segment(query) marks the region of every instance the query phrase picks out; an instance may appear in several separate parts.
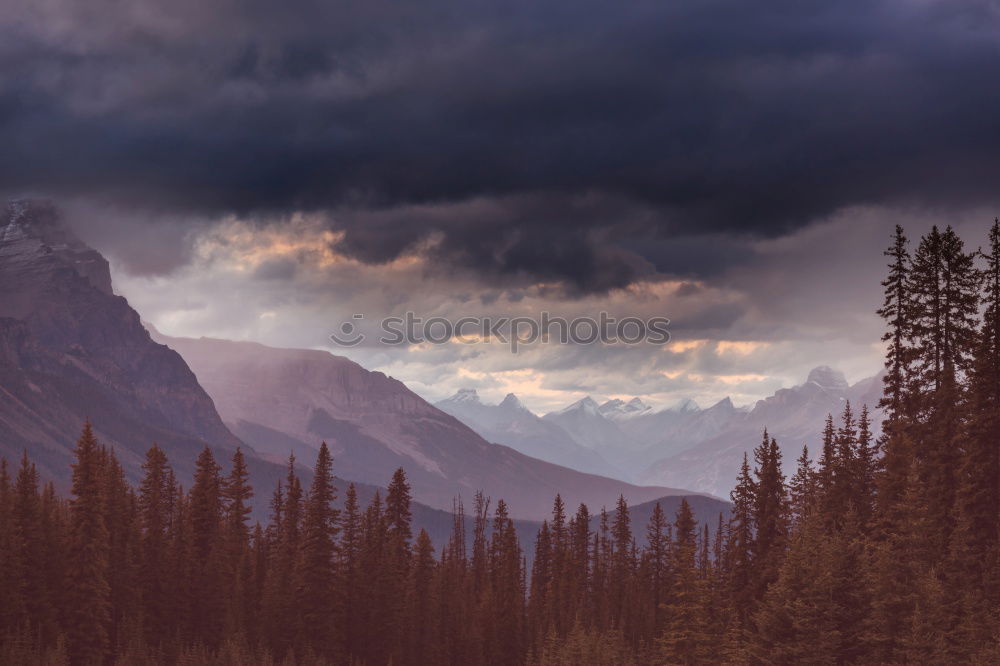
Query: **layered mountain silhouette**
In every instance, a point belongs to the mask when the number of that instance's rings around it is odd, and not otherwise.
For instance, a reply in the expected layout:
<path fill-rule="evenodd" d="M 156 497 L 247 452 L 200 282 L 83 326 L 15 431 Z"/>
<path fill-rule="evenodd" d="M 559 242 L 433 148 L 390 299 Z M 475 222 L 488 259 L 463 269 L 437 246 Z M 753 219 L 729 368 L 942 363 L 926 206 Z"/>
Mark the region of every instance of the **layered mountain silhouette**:
<path fill-rule="evenodd" d="M 275 349 L 249 343 L 209 340 L 155 339 L 123 297 L 114 294 L 107 260 L 76 237 L 61 221 L 56 208 L 45 202 L 18 200 L 0 212 L 0 455 L 13 462 L 26 450 L 44 477 L 67 489 L 75 442 L 85 420 L 90 420 L 100 441 L 114 449 L 131 481 L 139 479 L 145 451 L 156 441 L 166 453 L 182 484 L 190 481 L 196 455 L 208 445 L 224 467 L 237 446 L 244 449 L 257 495 L 257 516 L 266 518 L 266 497 L 284 474 L 288 453 L 296 454 L 300 463 L 311 465 L 321 440 L 330 442 L 341 487 L 354 480 L 364 501 L 386 482 L 397 467 L 405 468 L 413 485 L 415 526 L 425 527 L 442 542 L 451 527 L 453 500 L 460 495 L 469 507 L 476 491 L 508 502 L 526 541 L 550 510 L 554 496 L 561 492 L 569 508 L 585 501 L 594 512 L 613 505 L 621 493 L 634 505 L 660 500 L 673 509 L 690 492 L 661 487 L 641 487 L 555 465 L 488 442 L 453 417 L 425 402 L 396 380 L 325 352 Z M 728 504 L 712 498 L 697 497 L 707 514 L 728 510 Z M 308 484 L 308 469 L 299 471 Z"/>
<path fill-rule="evenodd" d="M 570 467 L 581 471 L 616 476 L 614 467 L 596 451 L 582 446 L 567 432 L 558 425 L 542 419 L 527 409 L 514 394 L 508 394 L 499 404 L 493 405 L 483 403 L 474 389 L 462 389 L 449 399 L 438 402 L 435 406 L 459 419 L 488 441 L 506 445 L 528 455 L 550 462 Z"/>
<path fill-rule="evenodd" d="M 881 377 L 873 377 L 850 386 L 841 372 L 823 365 L 811 371 L 804 384 L 780 390 L 749 408 L 737 408 L 728 397 L 703 410 L 690 399 L 657 411 L 637 397 L 627 401 L 617 399 L 599 403 L 588 396 L 564 408 L 538 417 L 526 409 L 515 396 L 510 395 L 499 405 L 484 405 L 474 391 L 464 390 L 437 404 L 489 439 L 557 463 L 579 469 L 596 470 L 639 484 L 682 485 L 725 498 L 732 487 L 744 452 L 754 449 L 766 427 L 782 446 L 788 472 L 805 444 L 816 451 L 826 414 L 838 415 L 849 400 L 859 411 L 862 404 L 868 404 L 877 431 L 881 415 L 875 410 L 881 391 Z"/>
<path fill-rule="evenodd" d="M 569 507 L 583 502 L 594 509 L 613 506 L 620 493 L 632 504 L 688 492 L 668 487 L 641 487 L 611 478 L 586 473 L 533 458 L 510 447 L 489 442 L 464 423 L 422 399 L 397 380 L 325 351 L 275 348 L 253 343 L 203 338 L 189 339 L 158 336 L 159 340 L 180 352 L 214 400 L 225 423 L 262 456 L 275 460 L 287 457 L 290 450 L 309 460 L 320 440 L 329 442 L 338 475 L 365 483 L 382 483 L 397 466 L 406 470 L 414 498 L 433 507 L 448 509 L 459 495 L 468 502 L 478 489 L 495 499 L 504 498 L 515 517 L 540 519 L 548 515 L 553 497 L 560 492 Z"/>
<path fill-rule="evenodd" d="M 642 481 L 666 483 L 673 479 L 684 479 L 687 486 L 726 497 L 737 475 L 744 452 L 749 452 L 760 441 L 765 427 L 781 446 L 786 474 L 791 474 L 803 446 L 808 446 L 814 459 L 819 455 L 824 420 L 829 413 L 837 419 L 849 401 L 857 414 L 863 405 L 867 405 L 871 413 L 874 431 L 879 432 L 882 415 L 876 408 L 882 392 L 882 381 L 880 375 L 849 385 L 842 373 L 823 365 L 811 371 L 803 384 L 779 390 L 773 395 L 757 402 L 751 410 L 740 413 L 719 433 L 681 451 L 667 455 L 652 464 L 637 477 Z"/>

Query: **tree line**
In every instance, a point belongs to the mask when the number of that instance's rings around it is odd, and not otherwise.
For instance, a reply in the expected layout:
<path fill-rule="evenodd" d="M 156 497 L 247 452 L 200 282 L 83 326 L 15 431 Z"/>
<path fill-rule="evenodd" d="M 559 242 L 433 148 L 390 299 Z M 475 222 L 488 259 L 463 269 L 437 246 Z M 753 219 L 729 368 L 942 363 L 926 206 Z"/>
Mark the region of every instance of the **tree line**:
<path fill-rule="evenodd" d="M 785 478 L 779 444 L 766 433 L 739 471 L 730 515 L 697 522 L 686 500 L 671 517 L 656 505 L 639 545 L 624 498 L 610 510 L 566 507 L 559 495 L 537 536 L 530 567 L 505 503 L 477 495 L 471 508 L 473 534 L 465 535 L 465 508 L 456 501 L 454 529 L 448 542 L 434 546 L 425 531 L 412 534 L 409 485 L 402 470 L 363 508 L 351 484 L 339 510 L 329 449 L 322 444 L 308 489 L 303 486 L 290 459 L 287 474 L 270 496 L 270 521 L 250 524 L 252 490 L 242 452 L 237 449 L 225 473 L 207 448 L 199 456 L 191 488 L 181 488 L 159 446 L 148 450 L 139 486 L 132 488 L 113 452 L 100 445 L 88 423 L 75 447 L 71 497 L 64 499 L 41 481 L 27 454 L 15 468 L 0 462 L 0 662 L 15 664 L 483 665 L 728 664 L 936 664 L 1000 662 L 1000 249 L 1000 225 L 994 223 L 986 251 L 967 249 L 953 229 L 931 229 L 912 251 L 901 227 L 895 230 L 882 309 L 887 349 L 882 433 L 873 434 L 867 406 L 845 405 L 841 414 L 828 417 L 814 456 L 804 447 L 792 477 Z"/>

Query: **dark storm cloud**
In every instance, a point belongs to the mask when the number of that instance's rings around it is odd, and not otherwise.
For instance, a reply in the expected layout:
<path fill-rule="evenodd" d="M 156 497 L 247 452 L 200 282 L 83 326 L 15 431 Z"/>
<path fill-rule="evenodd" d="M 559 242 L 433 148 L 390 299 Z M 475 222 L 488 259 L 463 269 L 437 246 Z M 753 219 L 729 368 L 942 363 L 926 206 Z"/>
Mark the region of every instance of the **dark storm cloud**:
<path fill-rule="evenodd" d="M 585 291 L 621 286 L 652 272 L 700 276 L 739 259 L 737 250 L 675 238 L 707 233 L 783 234 L 847 206 L 867 203 L 968 206 L 995 201 L 1000 149 L 1000 20 L 993 2 L 784 1 L 560 2 L 549 0 L 387 2 L 242 2 L 28 3 L 16 0 L 0 16 L 0 186 L 7 192 L 33 191 L 99 201 L 169 219 L 237 214 L 265 218 L 298 210 L 327 211 L 333 227 L 346 231 L 341 249 L 376 264 L 422 247 L 443 267 L 458 266 L 537 281 L 564 280 Z"/>

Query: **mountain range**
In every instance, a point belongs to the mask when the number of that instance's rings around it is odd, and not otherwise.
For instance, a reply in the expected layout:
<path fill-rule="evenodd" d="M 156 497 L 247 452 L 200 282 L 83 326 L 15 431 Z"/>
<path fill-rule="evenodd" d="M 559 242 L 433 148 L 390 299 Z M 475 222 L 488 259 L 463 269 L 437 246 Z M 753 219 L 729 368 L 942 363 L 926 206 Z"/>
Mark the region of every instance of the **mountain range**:
<path fill-rule="evenodd" d="M 396 467 L 405 468 L 415 499 L 435 508 L 448 509 L 459 495 L 469 502 L 477 490 L 508 503 L 512 516 L 540 520 L 548 515 L 553 498 L 560 492 L 569 507 L 583 502 L 595 510 L 613 505 L 621 493 L 631 503 L 646 502 L 670 495 L 691 494 L 683 490 L 658 486 L 642 487 L 605 476 L 590 474 L 535 458 L 507 446 L 489 442 L 459 420 L 426 402 L 402 383 L 379 372 L 369 371 L 348 359 L 317 350 L 281 349 L 250 342 L 165 337 L 154 332 L 156 338 L 181 354 L 213 400 L 227 426 L 263 458 L 277 462 L 295 451 L 300 459 L 312 460 L 320 440 L 329 442 L 339 475 L 367 484 L 383 484 Z"/>
<path fill-rule="evenodd" d="M 434 405 L 468 425 L 487 441 L 501 443 L 528 455 L 547 461 L 591 473 L 617 475 L 613 466 L 596 451 L 580 445 L 573 436 L 557 424 L 542 419 L 527 409 L 514 394 L 509 394 L 497 405 L 484 404 L 474 389 L 462 389 L 450 398 L 439 402 Z"/>
<path fill-rule="evenodd" d="M 269 492 L 284 474 L 287 455 L 296 453 L 300 464 L 311 465 L 321 440 L 328 441 L 335 455 L 335 471 L 340 478 L 373 487 L 384 485 L 398 466 L 406 469 L 416 502 L 434 512 L 450 512 L 457 496 L 469 505 L 476 490 L 509 503 L 513 517 L 530 521 L 548 516 L 554 496 L 560 492 L 570 508 L 584 501 L 595 512 L 624 496 L 633 505 L 692 493 L 660 486 L 643 487 L 557 465 L 487 441 L 458 420 L 427 403 L 399 381 L 323 351 L 277 349 L 246 342 L 168 338 L 150 332 L 123 296 L 114 293 L 108 261 L 74 235 L 51 204 L 34 201 L 12 201 L 0 215 L 0 456 L 12 462 L 27 451 L 44 478 L 55 481 L 64 492 L 68 487 L 74 445 L 84 422 L 90 420 L 100 441 L 114 450 L 130 480 L 138 480 L 146 450 L 155 442 L 165 451 L 182 484 L 189 484 L 196 455 L 208 445 L 224 467 L 238 446 L 243 448 L 258 497 L 258 517 L 264 518 Z M 715 510 L 726 511 L 726 503 L 707 498 Z"/>
<path fill-rule="evenodd" d="M 616 399 L 600 403 L 589 397 L 540 417 L 532 413 L 511 393 L 498 405 L 484 404 L 473 390 L 465 389 L 436 406 L 461 419 L 485 438 L 556 463 L 580 469 L 597 470 L 635 483 L 680 485 L 718 496 L 727 497 L 736 477 L 743 453 L 751 450 L 760 441 L 764 428 L 782 444 L 786 469 L 789 473 L 804 444 L 816 451 L 826 414 L 838 415 L 849 400 L 858 410 L 863 403 L 870 407 L 876 431 L 881 421 L 876 407 L 881 393 L 882 379 L 876 375 L 850 386 L 841 372 L 822 365 L 812 370 L 803 384 L 781 390 L 747 408 L 737 408 L 728 397 L 703 410 L 692 400 L 684 400 L 673 406 L 657 410 L 635 397 L 628 401 Z"/>

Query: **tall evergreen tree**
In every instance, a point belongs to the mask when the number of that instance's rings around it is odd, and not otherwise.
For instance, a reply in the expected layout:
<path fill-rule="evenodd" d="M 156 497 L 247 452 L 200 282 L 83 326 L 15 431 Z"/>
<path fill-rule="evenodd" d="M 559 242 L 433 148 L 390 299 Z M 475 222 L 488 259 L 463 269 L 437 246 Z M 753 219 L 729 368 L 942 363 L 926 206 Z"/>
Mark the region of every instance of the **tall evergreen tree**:
<path fill-rule="evenodd" d="M 335 604 L 336 594 L 335 586 L 336 576 L 335 562 L 339 512 L 332 506 L 336 496 L 332 472 L 332 461 L 327 444 L 322 442 L 314 469 L 312 484 L 306 497 L 302 527 L 301 568 L 299 575 L 299 608 L 301 613 L 300 640 L 302 644 L 310 646 L 319 653 L 331 657 L 337 654 L 339 646 L 338 638 L 334 633 Z"/>
<path fill-rule="evenodd" d="M 700 583 L 696 568 L 696 551 L 697 547 L 696 522 L 687 499 L 683 498 L 677 512 L 674 527 L 673 550 L 671 554 L 673 574 L 667 628 L 658 641 L 662 663 L 692 665 L 705 662 L 705 620 L 703 604 L 704 588 Z"/>
<path fill-rule="evenodd" d="M 962 439 L 961 457 L 958 471 L 955 508 L 956 527 L 951 546 L 953 565 L 953 583 L 967 589 L 972 598 L 967 603 L 977 607 L 980 617 L 989 611 L 983 607 L 983 601 L 1000 599 L 1000 488 L 1000 381 L 1000 222 L 995 220 L 989 235 L 989 251 L 984 254 L 986 265 L 983 271 L 983 299 L 985 306 L 969 379 L 969 417 Z M 999 604 L 992 600 L 993 612 Z"/>
<path fill-rule="evenodd" d="M 175 491 L 169 469 L 167 456 L 155 443 L 147 452 L 143 467 L 144 474 L 140 486 L 138 499 L 141 530 L 140 551 L 140 592 L 143 604 L 147 643 L 154 645 L 163 637 L 163 632 L 174 609 L 171 603 L 170 534 L 172 504 Z"/>
<path fill-rule="evenodd" d="M 501 666 L 514 666 L 522 662 L 525 645 L 524 628 L 525 614 L 521 551 L 513 522 L 509 516 L 506 503 L 500 500 L 495 509 L 489 556 L 490 577 L 488 634 L 493 638 L 487 650 L 487 662 Z"/>
<path fill-rule="evenodd" d="M 804 523 L 812 511 L 812 504 L 815 500 L 816 492 L 815 480 L 816 476 L 809 455 L 808 446 L 804 445 L 800 456 L 797 460 L 796 471 L 788 485 L 788 493 L 789 515 L 792 527 L 797 527 Z"/>
<path fill-rule="evenodd" d="M 243 452 L 238 446 L 233 456 L 230 473 L 223 481 L 221 487 L 224 527 L 222 536 L 227 580 L 226 619 L 233 632 L 244 632 L 248 630 L 251 616 L 255 613 L 253 599 L 252 566 L 250 547 L 250 529 L 248 523 L 252 507 L 253 490 L 249 482 L 249 474 Z"/>
<path fill-rule="evenodd" d="M 670 541 L 667 532 L 668 527 L 666 518 L 659 501 L 654 506 L 647 528 L 647 559 L 650 571 L 650 590 L 653 618 L 652 626 L 654 634 L 658 636 L 662 632 L 664 615 L 663 610 L 667 598 L 666 589 L 670 581 L 669 551 Z"/>
<path fill-rule="evenodd" d="M 344 654 L 349 655 L 355 654 L 358 648 L 354 638 L 360 634 L 361 607 L 364 605 L 365 587 L 361 574 L 361 562 L 363 543 L 361 516 L 355 484 L 351 483 L 347 488 L 341 526 L 340 560 L 342 609 L 342 619 L 345 624 L 344 641 Z"/>
<path fill-rule="evenodd" d="M 752 580 L 752 594 L 756 600 L 762 599 L 767 587 L 776 579 L 784 550 L 787 533 L 788 512 L 785 502 L 785 488 L 780 449 L 775 439 L 769 437 L 765 430 L 762 443 L 754 451 L 756 481 L 754 485 L 753 510 L 753 521 L 755 532 L 750 550 L 753 563 Z"/>
<path fill-rule="evenodd" d="M 732 507 L 729 534 L 729 541 L 726 548 L 726 555 L 732 607 L 734 611 L 734 635 L 738 636 L 745 629 L 746 621 L 751 611 L 754 591 L 751 583 L 755 579 L 753 555 L 755 549 L 754 538 L 755 528 L 755 508 L 758 492 L 757 485 L 751 475 L 748 459 L 745 453 L 735 488 L 731 493 Z"/>
<path fill-rule="evenodd" d="M 913 453 L 912 428 L 915 418 L 916 402 L 910 398 L 914 390 L 913 367 L 915 352 L 913 346 L 914 326 L 912 320 L 911 258 L 907 248 L 908 241 L 901 226 L 897 225 L 892 245 L 883 254 L 890 258 L 888 277 L 882 283 L 884 290 L 884 302 L 878 313 L 886 323 L 887 329 L 881 339 L 888 345 L 885 359 L 884 394 L 878 405 L 885 413 L 881 446 L 883 453 L 881 464 L 883 471 L 878 480 L 878 505 L 879 519 L 884 529 L 890 530 L 902 520 L 901 503 L 909 473 L 909 463 Z"/>
<path fill-rule="evenodd" d="M 110 551 L 109 536 L 103 513 L 101 452 L 89 421 L 84 427 L 74 452 L 76 462 L 73 466 L 72 500 L 70 507 L 70 546 L 68 563 L 70 587 L 68 591 L 67 626 L 70 648 L 75 662 L 89 666 L 104 663 L 110 649 L 111 591 L 108 580 Z"/>
<path fill-rule="evenodd" d="M 406 640 L 401 662 L 418 666 L 425 664 L 440 663 L 438 650 L 440 642 L 434 609 L 436 604 L 434 582 L 436 567 L 434 556 L 434 549 L 429 536 L 425 530 L 420 530 L 413 555 L 413 566 L 409 568 L 410 578 L 407 593 L 407 616 L 401 626 L 407 633 Z"/>
<path fill-rule="evenodd" d="M 915 433 L 915 456 L 918 463 L 918 478 L 922 492 L 921 509 L 926 515 L 926 554 L 933 559 L 926 564 L 935 565 L 941 553 L 946 553 L 953 524 L 949 516 L 954 503 L 958 464 L 959 436 L 963 427 L 965 396 L 963 381 L 965 373 L 969 369 L 974 342 L 978 299 L 979 273 L 975 268 L 973 254 L 965 252 L 963 243 L 949 226 L 943 233 L 935 227 L 921 241 L 914 258 L 910 278 L 910 317 L 915 348 L 915 389 L 907 398 L 917 406 L 919 423 Z"/>
<path fill-rule="evenodd" d="M 191 534 L 191 598 L 190 633 L 206 644 L 213 645 L 220 634 L 223 623 L 225 606 L 224 569 L 225 551 L 223 545 L 223 515 L 220 470 L 210 449 L 206 446 L 196 460 L 194 480 L 188 500 L 187 508 Z"/>

